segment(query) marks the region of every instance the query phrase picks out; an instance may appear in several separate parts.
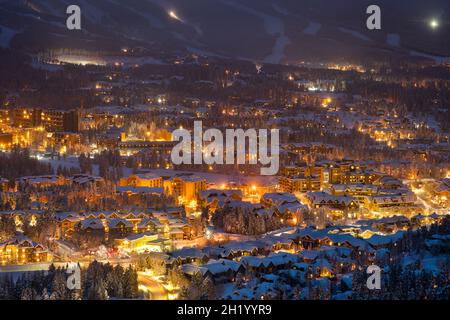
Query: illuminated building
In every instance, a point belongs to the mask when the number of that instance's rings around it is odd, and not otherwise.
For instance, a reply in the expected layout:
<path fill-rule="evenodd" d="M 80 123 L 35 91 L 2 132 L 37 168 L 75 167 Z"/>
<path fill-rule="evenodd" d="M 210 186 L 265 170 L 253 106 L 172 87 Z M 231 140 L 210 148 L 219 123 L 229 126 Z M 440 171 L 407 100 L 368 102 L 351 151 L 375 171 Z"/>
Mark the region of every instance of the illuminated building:
<path fill-rule="evenodd" d="M 330 186 L 330 191 L 332 195 L 339 196 L 348 195 L 357 198 L 360 204 L 364 202 L 364 197 L 367 196 L 376 195 L 378 191 L 378 186 L 374 185 L 358 184 L 351 184 L 347 185 L 343 184 L 336 184 Z"/>
<path fill-rule="evenodd" d="M 365 206 L 369 209 L 373 211 L 380 212 L 386 212 L 393 209 L 400 209 L 404 213 L 410 213 L 407 209 L 409 208 L 412 212 L 416 212 L 423 211 L 416 204 L 417 199 L 412 192 L 409 192 L 405 194 L 400 193 L 394 194 L 379 194 L 365 197 Z"/>
<path fill-rule="evenodd" d="M 310 207 L 315 208 L 327 207 L 332 208 L 344 210 L 355 210 L 359 208 L 358 202 L 356 198 L 344 195 L 345 196 L 334 196 L 330 194 L 323 192 L 309 192 L 307 195 L 307 200 L 309 201 Z"/>
<path fill-rule="evenodd" d="M 108 219 L 106 220 L 108 232 L 117 236 L 118 235 L 125 236 L 132 233 L 133 231 L 133 227 L 134 227 L 132 222 L 126 219 L 120 218 L 111 218 L 113 219 Z"/>
<path fill-rule="evenodd" d="M 41 112 L 41 122 L 42 124 L 48 132 L 79 132 L 79 112 L 74 110 L 69 111 L 53 110 L 45 110 Z"/>
<path fill-rule="evenodd" d="M 104 236 L 106 229 L 101 219 L 95 218 L 89 218 L 78 222 L 75 226 L 75 232 L 83 234 L 95 234 L 100 236 Z"/>
<path fill-rule="evenodd" d="M 329 154 L 334 151 L 337 147 L 333 145 L 321 143 L 291 143 L 284 145 L 282 148 L 289 152 L 301 155 L 302 154 L 309 154 L 313 153 L 322 154 Z"/>
<path fill-rule="evenodd" d="M 11 240 L 0 244 L 0 265 L 7 265 L 26 264 L 31 263 L 46 262 L 51 261 L 52 257 L 51 255 L 45 247 L 25 237 L 19 237 L 19 236 Z"/>
<path fill-rule="evenodd" d="M 119 184 L 123 187 L 129 186 L 132 187 L 142 187 L 159 188 L 163 186 L 163 181 L 162 177 L 154 175 L 149 173 L 144 173 L 146 174 L 137 174 L 129 175 L 131 176 L 125 178 L 121 178 Z"/>
<path fill-rule="evenodd" d="M 77 133 L 63 132 L 55 132 L 52 137 L 54 145 L 62 154 L 66 153 L 70 150 L 75 150 L 80 146 L 81 142 L 81 135 Z"/>
<path fill-rule="evenodd" d="M 14 109 L 12 116 L 14 126 L 20 128 L 28 128 L 42 126 L 49 132 L 79 132 L 79 112 L 74 110 L 69 111 L 57 110 L 33 109 Z"/>
<path fill-rule="evenodd" d="M 53 175 L 50 175 L 46 176 L 34 176 L 22 177 L 16 180 L 16 188 L 28 186 L 40 188 L 44 188 L 54 186 L 60 186 L 65 185 L 66 182 L 64 177 L 62 176 Z"/>
<path fill-rule="evenodd" d="M 225 189 L 227 190 L 219 189 L 209 189 L 207 190 L 201 191 L 199 196 L 200 198 L 200 202 L 202 207 L 209 207 L 211 210 L 211 207 L 217 207 L 218 203 L 224 203 L 228 201 L 241 201 L 243 197 L 243 193 L 242 190 L 236 189 Z"/>
<path fill-rule="evenodd" d="M 132 235 L 125 238 L 115 240 L 115 243 L 118 248 L 126 252 L 131 253 L 156 252 L 162 252 L 169 244 L 167 240 L 162 238 L 157 234 L 148 232 L 144 233 Z"/>
<path fill-rule="evenodd" d="M 185 204 L 191 202 L 192 200 L 199 201 L 200 191 L 206 190 L 206 180 L 199 177 L 187 175 L 183 175 L 181 176 L 177 176 L 170 179 L 164 181 L 164 190 L 170 195 L 177 197 L 179 204 Z"/>
<path fill-rule="evenodd" d="M 8 179 L 2 178 L 0 176 L 0 191 L 7 191 L 9 188 L 9 181 Z"/>
<path fill-rule="evenodd" d="M 40 111 L 31 109 L 16 109 L 12 110 L 12 122 L 15 127 L 20 128 L 29 128 L 37 126 L 40 124 Z"/>
<path fill-rule="evenodd" d="M 80 217 L 76 216 L 68 216 L 63 219 L 59 221 L 59 226 L 60 236 L 66 238 L 70 238 L 73 234 L 75 231 L 75 227 L 80 221 Z"/>
<path fill-rule="evenodd" d="M 317 176 L 304 176 L 297 175 L 299 176 L 281 177 L 279 179 L 279 184 L 282 191 L 287 192 L 298 192 L 317 191 L 321 191 L 321 179 Z"/>
<path fill-rule="evenodd" d="M 140 233 L 151 232 L 155 233 L 159 233 L 163 232 L 164 226 L 158 219 L 154 218 L 144 218 L 138 223 L 137 228 L 138 232 Z"/>
<path fill-rule="evenodd" d="M 178 142 L 166 141 L 121 141 L 118 145 L 121 155 L 128 156 L 136 154 L 142 151 L 146 151 L 155 153 L 159 155 L 166 155 L 170 157 L 171 152 L 177 143 Z"/>
<path fill-rule="evenodd" d="M 372 184 L 377 180 L 383 176 L 384 176 L 384 174 L 370 170 L 361 170 L 353 169 L 356 167 L 350 167 L 353 168 L 349 171 L 342 174 L 341 179 L 341 183 L 344 184 L 353 184 L 357 183 L 368 184 Z"/>
<path fill-rule="evenodd" d="M 0 150 L 7 150 L 11 148 L 13 144 L 13 135 L 10 133 L 0 133 Z"/>
<path fill-rule="evenodd" d="M 281 171 L 282 175 L 279 179 L 279 183 L 280 187 L 283 192 L 299 192 L 316 191 L 320 191 L 322 187 L 323 181 L 324 171 L 322 167 L 315 167 L 302 165 L 300 166 L 290 166 L 284 167 Z"/>
<path fill-rule="evenodd" d="M 0 109 L 0 125 L 10 125 L 11 120 L 10 115 L 10 110 L 6 109 Z"/>

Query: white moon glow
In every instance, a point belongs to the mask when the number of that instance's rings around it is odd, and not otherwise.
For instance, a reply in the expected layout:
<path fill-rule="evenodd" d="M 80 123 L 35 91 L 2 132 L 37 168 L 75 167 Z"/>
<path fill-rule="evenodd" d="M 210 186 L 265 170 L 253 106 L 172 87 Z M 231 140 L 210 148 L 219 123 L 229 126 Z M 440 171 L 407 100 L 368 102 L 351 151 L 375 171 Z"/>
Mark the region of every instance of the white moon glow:
<path fill-rule="evenodd" d="M 436 19 L 432 19 L 429 23 L 430 27 L 433 29 L 437 29 L 439 26 L 439 21 Z"/>

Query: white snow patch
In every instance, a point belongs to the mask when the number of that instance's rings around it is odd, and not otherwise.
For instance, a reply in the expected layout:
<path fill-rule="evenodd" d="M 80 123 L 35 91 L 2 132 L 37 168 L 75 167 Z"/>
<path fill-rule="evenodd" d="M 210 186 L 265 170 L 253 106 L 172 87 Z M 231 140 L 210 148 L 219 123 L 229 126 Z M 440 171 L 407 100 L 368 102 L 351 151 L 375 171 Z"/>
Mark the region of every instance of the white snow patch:
<path fill-rule="evenodd" d="M 56 8 L 52 5 L 54 4 L 47 1 L 42 1 L 38 4 L 43 7 L 44 7 L 45 11 L 52 15 L 61 17 L 65 15 L 65 11 L 61 11 L 60 8 Z M 28 4 L 29 7 L 34 11 L 40 14 L 44 13 L 43 12 L 39 10 L 33 5 L 32 4 Z"/>
<path fill-rule="evenodd" d="M 224 0 L 221 1 L 226 4 L 234 7 L 240 10 L 254 15 L 262 19 L 263 19 L 265 28 L 268 34 L 273 36 L 277 36 L 277 39 L 271 54 L 264 59 L 264 62 L 269 63 L 280 63 L 284 56 L 284 52 L 285 48 L 290 42 L 289 38 L 286 36 L 285 31 L 284 24 L 282 20 L 278 18 L 264 13 L 245 6 L 237 3 L 234 3 Z"/>
<path fill-rule="evenodd" d="M 400 47 L 401 43 L 401 39 L 399 34 L 391 33 L 389 34 L 387 34 L 386 43 L 391 46 L 396 47 Z"/>
<path fill-rule="evenodd" d="M 410 51 L 410 55 L 415 56 L 427 58 L 435 61 L 436 64 L 446 64 L 450 63 L 450 57 L 446 57 L 433 55 L 420 52 L 416 51 Z"/>
<path fill-rule="evenodd" d="M 204 56 L 218 57 L 221 58 L 228 58 L 227 56 L 216 53 L 206 50 L 191 46 L 186 46 L 186 47 L 189 52 Z"/>
<path fill-rule="evenodd" d="M 308 25 L 304 30 L 303 28 L 303 33 L 309 35 L 317 35 L 320 30 L 321 30 L 322 26 L 320 23 L 316 22 L 310 21 Z"/>
<path fill-rule="evenodd" d="M 341 27 L 340 26 L 339 31 L 349 34 L 358 39 L 365 41 L 370 41 L 370 38 L 369 38 L 363 34 L 359 32 L 349 29 Z"/>
<path fill-rule="evenodd" d="M 272 5 L 273 9 L 278 13 L 286 16 L 288 16 L 292 14 L 286 9 L 282 7 L 275 3 L 273 4 Z"/>
<path fill-rule="evenodd" d="M 4 26 L 0 26 L 1 31 L 0 36 L 0 47 L 4 48 L 8 48 L 10 47 L 10 43 L 14 36 L 20 32 Z"/>
<path fill-rule="evenodd" d="M 245 183 L 249 185 L 255 184 L 258 185 L 274 185 L 278 182 L 278 177 L 274 176 L 235 176 L 217 173 L 212 173 L 192 171 L 184 171 L 161 169 L 150 169 L 149 172 L 160 176 L 164 176 L 173 177 L 173 176 L 186 174 L 187 175 L 191 175 L 205 179 L 210 183 L 215 184 L 219 186 L 222 184 L 232 182 L 241 183 Z"/>
<path fill-rule="evenodd" d="M 164 28 L 162 21 L 150 13 L 146 12 L 142 12 L 135 9 L 130 6 L 124 5 L 124 1 L 123 0 L 117 1 L 119 0 L 113 0 L 113 1 L 116 5 L 123 6 L 127 9 L 136 14 L 140 16 L 145 18 L 152 26 L 160 29 Z"/>
<path fill-rule="evenodd" d="M 59 71 L 63 69 L 63 67 L 58 65 L 47 64 L 36 60 L 32 60 L 34 61 L 31 64 L 31 66 L 35 69 L 42 70 L 46 71 L 53 72 Z"/>

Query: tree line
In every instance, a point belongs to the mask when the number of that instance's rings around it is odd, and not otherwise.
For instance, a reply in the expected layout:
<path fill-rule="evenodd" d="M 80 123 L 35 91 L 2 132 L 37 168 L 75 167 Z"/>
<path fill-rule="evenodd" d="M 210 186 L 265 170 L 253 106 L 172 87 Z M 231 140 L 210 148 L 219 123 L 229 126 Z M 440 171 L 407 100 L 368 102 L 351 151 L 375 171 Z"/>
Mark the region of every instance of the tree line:
<path fill-rule="evenodd" d="M 67 272 L 67 267 L 61 268 L 57 268 L 52 264 L 48 271 L 42 271 L 22 273 L 19 277 L 15 279 L 11 276 L 6 276 L 0 277 L 0 300 L 95 300 L 122 299 L 136 299 L 140 297 L 138 288 L 137 271 L 132 267 L 124 268 L 119 265 L 104 264 L 94 261 L 85 269 L 81 269 L 81 274 L 80 279 L 81 289 L 69 290 L 67 283 L 69 275 L 72 274 Z"/>

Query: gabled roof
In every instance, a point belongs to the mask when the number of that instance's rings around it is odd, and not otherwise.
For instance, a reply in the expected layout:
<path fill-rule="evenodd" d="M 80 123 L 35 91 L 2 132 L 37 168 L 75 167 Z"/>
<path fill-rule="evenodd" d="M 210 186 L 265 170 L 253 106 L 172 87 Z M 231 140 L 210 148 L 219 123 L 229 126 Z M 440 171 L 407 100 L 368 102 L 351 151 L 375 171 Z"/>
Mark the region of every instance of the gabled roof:
<path fill-rule="evenodd" d="M 101 220 L 101 219 L 94 218 L 92 219 L 86 219 L 79 222 L 79 227 L 83 230 L 91 229 L 94 230 L 104 230 L 104 226 Z"/>
<path fill-rule="evenodd" d="M 131 228 L 133 227 L 133 223 L 125 219 L 119 218 L 113 218 L 107 220 L 108 227 L 111 229 L 113 229 L 117 228 L 122 225 L 126 228 Z"/>
<path fill-rule="evenodd" d="M 262 200 L 269 202 L 271 202 L 276 205 L 280 205 L 284 203 L 287 203 L 298 202 L 298 200 L 296 196 L 291 193 L 267 193 L 262 196 Z"/>
<path fill-rule="evenodd" d="M 148 226 L 149 225 L 153 224 L 157 228 L 163 227 L 163 223 L 162 225 L 159 220 L 155 218 L 143 218 L 138 225 L 138 228 L 144 228 Z"/>
<path fill-rule="evenodd" d="M 175 258 L 197 258 L 201 259 L 207 257 L 207 254 L 203 252 L 199 249 L 195 248 L 185 248 L 172 252 L 172 256 Z"/>

